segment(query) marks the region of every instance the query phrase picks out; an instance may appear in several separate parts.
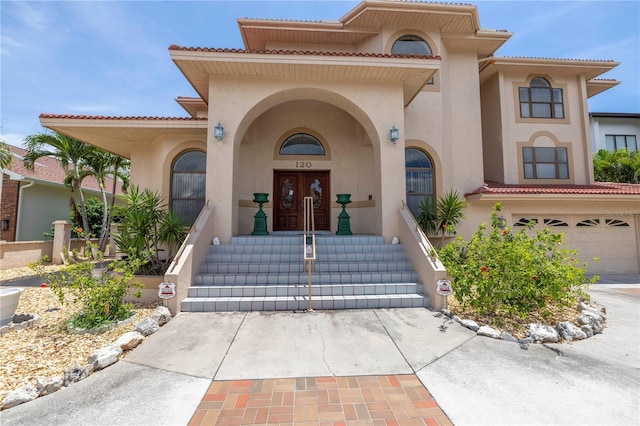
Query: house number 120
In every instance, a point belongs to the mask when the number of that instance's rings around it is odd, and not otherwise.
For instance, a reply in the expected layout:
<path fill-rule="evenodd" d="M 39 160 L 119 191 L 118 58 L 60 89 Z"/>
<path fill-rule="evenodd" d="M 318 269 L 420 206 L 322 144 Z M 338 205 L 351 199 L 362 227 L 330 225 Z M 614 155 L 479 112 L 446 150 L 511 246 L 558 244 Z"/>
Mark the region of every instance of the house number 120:
<path fill-rule="evenodd" d="M 296 168 L 310 168 L 312 167 L 312 163 L 308 161 L 306 162 L 296 162 Z"/>

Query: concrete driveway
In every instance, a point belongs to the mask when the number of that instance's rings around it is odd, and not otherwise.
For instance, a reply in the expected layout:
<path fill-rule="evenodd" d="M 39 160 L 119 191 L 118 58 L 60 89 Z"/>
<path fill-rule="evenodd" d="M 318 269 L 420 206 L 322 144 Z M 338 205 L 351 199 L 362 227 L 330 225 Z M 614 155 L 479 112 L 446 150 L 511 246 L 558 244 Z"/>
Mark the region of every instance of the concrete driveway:
<path fill-rule="evenodd" d="M 526 351 L 516 344 L 482 337 L 425 309 L 398 309 L 331 311 L 307 313 L 192 313 L 179 315 L 120 362 L 68 388 L 0 413 L 1 425 L 187 425 L 213 380 L 230 380 L 328 376 L 360 376 L 394 374 L 416 374 L 452 422 L 457 425 L 573 424 L 640 425 L 640 276 L 604 278 L 590 290 L 593 299 L 607 308 L 608 324 L 603 334 L 575 343 L 552 345 L 530 345 Z"/>

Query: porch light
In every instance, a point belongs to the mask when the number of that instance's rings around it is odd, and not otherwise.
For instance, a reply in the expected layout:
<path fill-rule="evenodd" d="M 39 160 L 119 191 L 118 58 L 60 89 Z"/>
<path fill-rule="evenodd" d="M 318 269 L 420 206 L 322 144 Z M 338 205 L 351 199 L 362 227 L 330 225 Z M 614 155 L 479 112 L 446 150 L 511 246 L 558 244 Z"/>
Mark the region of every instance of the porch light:
<path fill-rule="evenodd" d="M 223 140 L 224 136 L 224 128 L 219 121 L 218 123 L 214 128 L 214 137 L 220 142 Z"/>
<path fill-rule="evenodd" d="M 399 138 L 399 129 L 394 125 L 393 124 L 389 131 L 389 139 L 391 143 L 395 145 L 395 144 Z"/>

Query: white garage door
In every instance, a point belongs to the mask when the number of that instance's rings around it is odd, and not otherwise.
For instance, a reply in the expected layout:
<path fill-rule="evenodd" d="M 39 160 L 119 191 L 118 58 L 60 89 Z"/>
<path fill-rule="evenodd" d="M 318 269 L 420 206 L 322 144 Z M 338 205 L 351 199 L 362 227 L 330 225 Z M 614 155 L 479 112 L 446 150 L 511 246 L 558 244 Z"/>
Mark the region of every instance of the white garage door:
<path fill-rule="evenodd" d="M 548 227 L 554 232 L 560 232 L 564 233 L 567 246 L 578 251 L 578 257 L 588 264 L 588 272 L 598 274 L 609 274 L 640 273 L 638 254 L 637 232 L 633 216 L 600 217 L 594 216 L 565 216 L 557 215 L 542 217 L 538 215 L 513 215 L 514 227 L 524 226 L 532 219 L 536 224 L 534 229 L 540 229 Z M 598 257 L 598 261 L 593 260 Z"/>

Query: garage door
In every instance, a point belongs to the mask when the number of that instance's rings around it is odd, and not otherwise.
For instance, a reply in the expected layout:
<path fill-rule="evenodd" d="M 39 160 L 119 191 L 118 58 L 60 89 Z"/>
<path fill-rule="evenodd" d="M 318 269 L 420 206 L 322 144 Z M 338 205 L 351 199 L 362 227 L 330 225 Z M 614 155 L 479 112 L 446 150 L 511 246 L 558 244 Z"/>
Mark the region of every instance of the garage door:
<path fill-rule="evenodd" d="M 562 232 L 565 236 L 565 242 L 569 248 L 577 250 L 579 259 L 588 263 L 588 272 L 598 274 L 609 274 L 640 273 L 636 224 L 633 216 L 600 217 L 594 216 L 565 216 L 513 215 L 514 227 L 525 226 L 532 219 L 535 224 L 534 229 L 550 228 L 554 232 Z M 596 257 L 599 261 L 593 261 Z"/>

